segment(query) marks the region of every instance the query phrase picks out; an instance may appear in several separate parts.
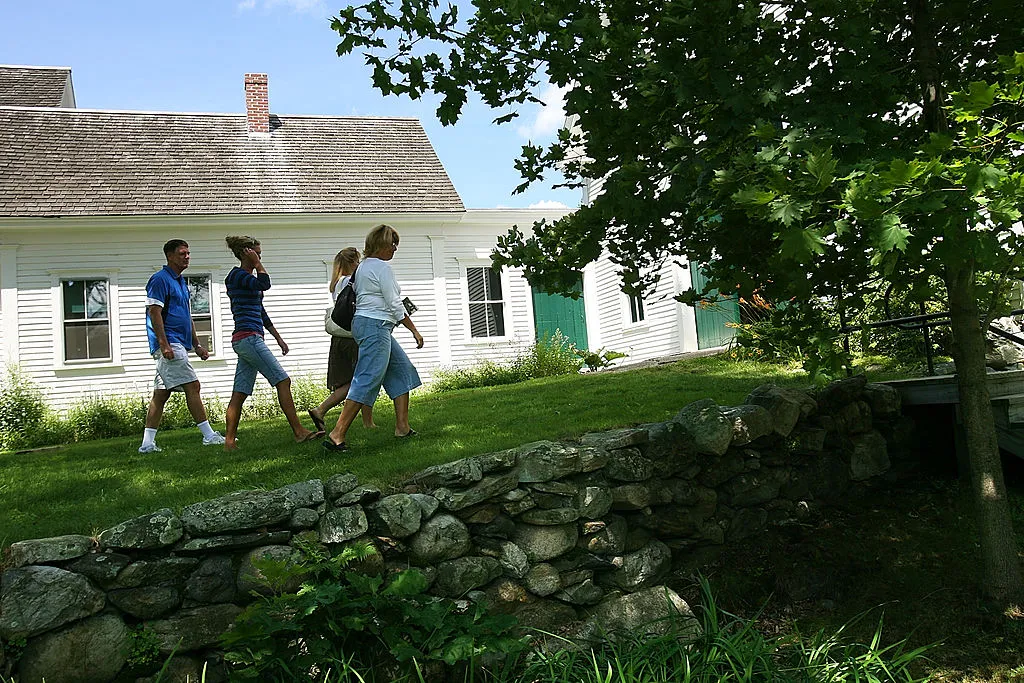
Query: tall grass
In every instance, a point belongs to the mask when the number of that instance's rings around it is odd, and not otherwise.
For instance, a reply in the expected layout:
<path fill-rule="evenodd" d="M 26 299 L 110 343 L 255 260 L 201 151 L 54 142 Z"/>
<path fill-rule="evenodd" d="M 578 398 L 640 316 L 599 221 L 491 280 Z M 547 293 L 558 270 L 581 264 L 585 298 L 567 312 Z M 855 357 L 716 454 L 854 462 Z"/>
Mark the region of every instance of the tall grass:
<path fill-rule="evenodd" d="M 830 683 L 837 681 L 896 681 L 907 683 L 926 680 L 911 670 L 924 659 L 928 646 L 906 651 L 904 640 L 883 647 L 881 621 L 868 644 L 843 639 L 844 626 L 834 632 L 820 631 L 806 637 L 797 632 L 770 638 L 760 633 L 751 619 L 744 619 L 720 610 L 707 580 L 702 577 L 700 581 L 701 603 L 695 612 L 701 622 L 702 634 L 696 638 L 681 639 L 678 634 L 687 632 L 687 625 L 682 622 L 662 636 L 645 637 L 636 633 L 621 634 L 594 649 L 571 647 L 531 653 L 511 677 L 494 671 L 494 680 L 500 683 L 550 682 L 607 683 L 717 683 L 721 681 L 744 683 L 807 681 Z"/>
<path fill-rule="evenodd" d="M 575 374 L 579 372 L 584 362 L 573 344 L 559 330 L 554 335 L 546 340 L 539 340 L 526 352 L 509 361 L 500 363 L 487 359 L 467 368 L 444 368 L 436 372 L 430 386 L 432 392 L 447 392 L 461 389 L 508 385 L 535 379 Z"/>
<path fill-rule="evenodd" d="M 844 681 L 915 683 L 928 679 L 913 670 L 922 667 L 929 646 L 908 650 L 903 640 L 883 646 L 881 620 L 869 642 L 861 643 L 843 638 L 846 625 L 831 633 L 823 629 L 807 637 L 796 631 L 770 638 L 758 632 L 754 621 L 720 611 L 707 579 L 699 577 L 701 604 L 694 610 L 703 631 L 695 637 L 690 621 L 678 616 L 661 635 L 644 637 L 641 628 L 629 633 L 616 633 L 596 647 L 587 647 L 563 637 L 541 632 L 532 648 L 514 659 L 495 664 L 471 666 L 457 673 L 451 668 L 441 670 L 414 662 L 413 669 L 402 674 L 352 667 L 353 660 L 340 660 L 336 669 L 313 671 L 307 680 L 327 683 L 430 683 L 436 681 L 460 681 L 464 683 L 715 683 L 726 681 L 738 683 L 794 682 L 834 683 Z M 244 677 L 245 670 L 233 672 Z"/>

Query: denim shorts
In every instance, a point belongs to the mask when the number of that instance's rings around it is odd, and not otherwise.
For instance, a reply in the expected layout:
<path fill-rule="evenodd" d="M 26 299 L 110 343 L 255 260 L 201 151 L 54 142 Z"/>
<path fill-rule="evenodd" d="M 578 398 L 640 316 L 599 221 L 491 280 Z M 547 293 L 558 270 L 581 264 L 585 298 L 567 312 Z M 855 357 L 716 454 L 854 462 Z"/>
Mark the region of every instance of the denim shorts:
<path fill-rule="evenodd" d="M 171 342 L 170 346 L 174 354 L 174 359 L 167 360 L 159 349 L 152 354 L 156 362 L 156 374 L 154 380 L 154 390 L 181 390 L 182 385 L 197 381 L 197 376 L 189 360 L 185 347 L 181 344 Z"/>
<path fill-rule="evenodd" d="M 362 404 L 373 404 L 382 386 L 392 399 L 407 393 L 422 384 L 418 373 L 406 354 L 391 334 L 395 326 L 393 322 L 364 317 L 357 314 L 353 319 L 352 330 L 353 336 L 358 344 L 358 358 L 347 398 Z"/>
<path fill-rule="evenodd" d="M 289 377 L 267 346 L 263 338 L 257 335 L 253 335 L 231 343 L 232 347 L 238 357 L 233 386 L 233 392 L 251 395 L 254 389 L 257 371 L 265 377 L 272 387 Z"/>

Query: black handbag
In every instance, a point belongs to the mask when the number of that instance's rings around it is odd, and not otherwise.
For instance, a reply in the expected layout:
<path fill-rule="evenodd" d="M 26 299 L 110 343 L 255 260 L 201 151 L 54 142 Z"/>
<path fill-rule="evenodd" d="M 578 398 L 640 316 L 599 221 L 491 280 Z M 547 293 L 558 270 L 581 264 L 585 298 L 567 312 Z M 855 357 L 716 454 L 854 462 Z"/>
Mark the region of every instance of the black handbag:
<path fill-rule="evenodd" d="M 354 288 L 355 270 L 352 275 L 340 292 L 337 297 L 331 316 L 332 321 L 341 328 L 351 332 L 353 318 L 356 310 L 356 293 Z"/>

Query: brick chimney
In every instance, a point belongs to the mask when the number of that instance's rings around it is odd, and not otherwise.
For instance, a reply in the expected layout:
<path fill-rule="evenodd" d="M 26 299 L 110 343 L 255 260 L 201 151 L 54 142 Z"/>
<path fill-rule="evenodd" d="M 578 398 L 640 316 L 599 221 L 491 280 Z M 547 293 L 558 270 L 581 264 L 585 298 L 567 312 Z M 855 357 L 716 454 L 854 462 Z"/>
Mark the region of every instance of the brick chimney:
<path fill-rule="evenodd" d="M 270 118 L 268 94 L 268 75 L 263 73 L 246 73 L 245 78 L 245 97 L 247 113 L 247 129 L 249 134 L 270 134 Z"/>

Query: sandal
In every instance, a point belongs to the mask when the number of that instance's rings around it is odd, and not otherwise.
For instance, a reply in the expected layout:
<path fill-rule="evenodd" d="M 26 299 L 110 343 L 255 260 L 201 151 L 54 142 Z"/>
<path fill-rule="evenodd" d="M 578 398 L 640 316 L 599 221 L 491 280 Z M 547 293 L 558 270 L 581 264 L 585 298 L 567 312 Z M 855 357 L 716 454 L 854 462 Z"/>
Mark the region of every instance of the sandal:
<path fill-rule="evenodd" d="M 322 442 L 324 449 L 331 452 L 344 452 L 348 450 L 347 444 L 344 441 L 339 444 L 335 443 L 329 438 Z"/>
<path fill-rule="evenodd" d="M 321 432 L 325 432 L 325 422 L 322 418 L 318 417 L 314 414 L 313 410 L 309 410 L 308 414 L 313 423 L 315 427 L 315 431 Z"/>
<path fill-rule="evenodd" d="M 396 438 L 402 439 L 411 437 L 416 435 L 419 433 L 415 430 L 411 428 L 406 434 L 402 435 L 396 435 L 395 439 Z"/>

